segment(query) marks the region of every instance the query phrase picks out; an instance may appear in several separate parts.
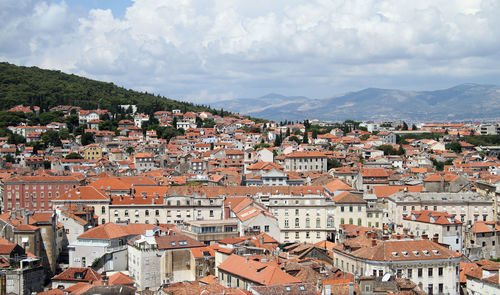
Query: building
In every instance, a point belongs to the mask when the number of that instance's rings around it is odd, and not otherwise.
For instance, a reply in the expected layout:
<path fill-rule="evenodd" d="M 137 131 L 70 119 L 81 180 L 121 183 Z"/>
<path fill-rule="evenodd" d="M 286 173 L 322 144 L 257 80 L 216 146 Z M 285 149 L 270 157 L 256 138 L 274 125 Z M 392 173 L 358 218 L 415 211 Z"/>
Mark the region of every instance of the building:
<path fill-rule="evenodd" d="M 448 245 L 451 250 L 462 252 L 464 251 L 463 246 L 463 237 L 462 222 L 458 220 L 451 214 L 444 212 L 425 210 L 420 210 L 418 211 L 412 211 L 409 216 L 405 217 L 403 220 L 403 227 L 398 229 L 401 234 L 404 232 L 418 236 L 425 234 L 433 238 L 434 241 L 443 244 Z"/>
<path fill-rule="evenodd" d="M 427 239 L 415 240 L 411 239 L 391 240 L 377 240 L 372 236 L 358 236 L 334 247 L 333 251 L 335 259 L 334 265 L 344 271 L 360 275 L 370 275 L 381 277 L 388 273 L 397 277 L 410 279 L 418 285 L 421 290 L 425 290 L 429 294 L 459 294 L 459 265 L 462 254 L 448 249 Z"/>
<path fill-rule="evenodd" d="M 45 278 L 45 273 L 44 269 L 41 265 L 39 259 L 33 258 L 25 258 L 16 263 L 20 266 L 16 267 L 12 267 L 0 268 L 0 281 L 4 282 L 5 289 L 0 291 L 5 291 L 5 294 L 15 294 L 30 295 L 34 293 L 43 291 Z"/>
<path fill-rule="evenodd" d="M 228 218 L 230 219 L 210 220 L 190 220 L 184 221 L 184 226 L 182 230 L 182 233 L 189 237 L 194 239 L 207 245 L 213 244 L 220 240 L 228 238 L 238 237 L 240 233 L 238 227 L 238 220 L 235 218 Z"/>
<path fill-rule="evenodd" d="M 285 171 L 294 171 L 301 172 L 312 171 L 316 171 L 327 172 L 327 157 L 324 153 L 315 151 L 308 151 L 298 152 L 299 151 L 286 155 L 285 160 Z"/>
<path fill-rule="evenodd" d="M 1 182 L 3 194 L 3 212 L 18 208 L 24 208 L 30 210 L 48 210 L 52 209 L 52 201 L 72 189 L 82 184 L 81 179 L 71 176 L 13 176 L 13 177 L 5 179 Z"/>
<path fill-rule="evenodd" d="M 98 271 L 118 271 L 127 270 L 127 242 L 134 237 L 145 232 L 147 230 L 152 230 L 155 225 L 141 224 L 119 225 L 112 223 L 107 223 L 89 230 L 78 236 L 76 241 L 69 245 L 69 267 L 87 267 L 91 266 Z"/>
<path fill-rule="evenodd" d="M 286 273 L 274 262 L 269 262 L 265 259 L 255 259 L 249 255 L 245 257 L 234 254 L 232 254 L 217 267 L 219 276 L 218 279 L 220 284 L 229 288 L 239 288 L 248 290 L 251 286 L 269 286 L 281 284 L 287 284 L 300 283 L 300 280 Z"/>
<path fill-rule="evenodd" d="M 305 193 L 289 194 L 269 194 L 269 196 L 261 197 L 261 202 L 267 206 L 269 212 L 277 217 L 281 234 L 278 240 L 283 243 L 303 242 L 314 243 L 325 240 L 332 237 L 335 230 L 335 224 L 334 219 L 336 206 L 334 201 L 324 196 L 322 187 L 307 187 Z"/>
<path fill-rule="evenodd" d="M 465 238 L 466 252 L 470 258 L 474 260 L 481 259 L 488 259 L 500 257 L 500 222 L 488 221 L 477 221 L 472 226 L 465 234 Z"/>
<path fill-rule="evenodd" d="M 388 202 L 388 214 L 389 222 L 396 227 L 402 227 L 404 218 L 410 215 L 411 211 L 427 210 L 436 211 L 444 211 L 452 215 L 464 224 L 464 227 L 471 225 L 480 220 L 492 220 L 493 216 L 493 203 L 491 199 L 486 199 L 475 193 L 470 192 L 456 193 L 429 193 L 407 192 L 401 191 L 391 195 L 387 198 Z"/>
<path fill-rule="evenodd" d="M 86 146 L 85 146 L 83 150 L 83 155 L 84 159 L 89 160 L 93 160 L 102 158 L 103 155 L 101 147 L 95 144 L 91 144 Z"/>
<path fill-rule="evenodd" d="M 135 165 L 137 170 L 142 171 L 151 170 L 155 168 L 155 163 L 153 153 L 136 153 L 135 156 Z"/>

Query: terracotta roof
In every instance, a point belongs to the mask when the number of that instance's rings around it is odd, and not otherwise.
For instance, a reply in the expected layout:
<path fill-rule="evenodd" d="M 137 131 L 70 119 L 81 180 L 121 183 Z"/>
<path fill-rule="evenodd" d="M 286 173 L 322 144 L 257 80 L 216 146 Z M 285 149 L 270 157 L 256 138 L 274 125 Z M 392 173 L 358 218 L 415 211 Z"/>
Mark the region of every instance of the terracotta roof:
<path fill-rule="evenodd" d="M 105 223 L 107 224 L 100 225 L 85 232 L 78 236 L 79 239 L 113 239 L 121 237 L 143 234 L 147 230 L 151 230 L 157 226 L 150 224 L 139 224 L 135 223 L 126 225 L 118 225 L 114 223 Z"/>
<path fill-rule="evenodd" d="M 329 182 L 325 187 L 328 191 L 333 192 L 341 190 L 347 191 L 352 190 L 352 187 L 343 181 L 339 179 L 335 179 L 335 180 Z"/>
<path fill-rule="evenodd" d="M 130 277 L 121 272 L 117 272 L 108 277 L 108 284 L 111 285 L 130 285 L 136 283 Z"/>
<path fill-rule="evenodd" d="M 399 191 L 418 192 L 422 192 L 424 186 L 420 185 L 414 186 L 392 185 L 382 185 L 380 186 L 374 186 L 375 195 L 379 198 L 387 198 L 393 194 L 399 192 Z"/>
<path fill-rule="evenodd" d="M 334 197 L 333 199 L 336 203 L 341 204 L 364 204 L 368 202 L 361 197 L 356 195 L 349 192 L 344 192 Z"/>
<path fill-rule="evenodd" d="M 290 154 L 286 155 L 287 158 L 315 158 L 319 157 L 321 158 L 325 158 L 327 157 L 325 153 L 321 152 L 313 151 L 297 151 Z"/>
<path fill-rule="evenodd" d="M 71 267 L 57 275 L 53 277 L 52 276 L 52 280 L 66 281 L 81 282 L 86 282 L 97 281 L 101 279 L 101 275 L 96 271 L 89 267 L 85 268 Z"/>
<path fill-rule="evenodd" d="M 454 218 L 452 214 L 449 214 L 445 212 L 425 210 L 419 210 L 415 211 L 411 211 L 411 215 L 406 217 L 403 219 L 419 222 L 436 224 L 445 225 L 449 225 L 462 224 L 462 222 Z"/>
<path fill-rule="evenodd" d="M 377 241 L 377 246 L 365 246 L 351 252 L 345 252 L 341 243 L 338 247 L 334 249 L 352 256 L 368 260 L 383 261 L 425 260 L 432 259 L 441 259 L 456 258 L 462 256 L 462 254 L 448 249 L 440 245 L 429 240 L 424 239 L 422 240 L 399 240 Z"/>
<path fill-rule="evenodd" d="M 373 177 L 380 178 L 387 177 L 389 176 L 387 172 L 384 168 L 363 168 L 362 171 L 362 176 L 365 177 Z"/>
<path fill-rule="evenodd" d="M 284 272 L 274 263 L 264 263 L 259 261 L 251 260 L 234 254 L 232 254 L 218 266 L 219 271 L 222 271 L 233 274 L 253 282 L 259 285 L 270 285 L 283 284 L 300 283 L 299 280 Z"/>
<path fill-rule="evenodd" d="M 158 249 L 165 250 L 185 248 L 203 247 L 206 245 L 202 243 L 181 233 L 171 232 L 172 233 L 161 236 L 155 237 L 158 247 Z"/>
<path fill-rule="evenodd" d="M 82 186 L 71 190 L 53 200 L 56 201 L 70 201 L 91 200 L 109 200 L 109 196 L 100 190 L 94 187 L 90 186 Z"/>

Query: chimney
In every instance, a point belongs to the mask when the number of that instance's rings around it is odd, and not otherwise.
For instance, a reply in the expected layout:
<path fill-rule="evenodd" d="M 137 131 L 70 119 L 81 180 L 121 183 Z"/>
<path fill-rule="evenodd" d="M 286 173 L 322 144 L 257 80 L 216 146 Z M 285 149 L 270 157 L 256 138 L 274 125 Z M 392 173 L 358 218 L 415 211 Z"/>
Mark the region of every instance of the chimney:
<path fill-rule="evenodd" d="M 423 240 L 427 240 L 428 239 L 428 235 L 426 234 L 422 234 L 422 238 Z"/>
<path fill-rule="evenodd" d="M 372 238 L 371 243 L 372 247 L 375 247 L 377 244 L 377 240 L 373 239 Z"/>
<path fill-rule="evenodd" d="M 414 239 L 416 237 L 412 234 L 410 234 L 409 237 L 410 239 Z"/>
<path fill-rule="evenodd" d="M 383 241 L 385 241 L 389 240 L 389 236 L 384 235 L 382 238 Z"/>
<path fill-rule="evenodd" d="M 398 234 L 396 236 L 397 240 L 400 240 L 402 237 L 402 235 Z"/>
<path fill-rule="evenodd" d="M 439 237 L 438 236 L 434 236 L 432 240 L 434 243 L 439 243 Z"/>
<path fill-rule="evenodd" d="M 348 286 L 349 294 L 350 295 L 354 295 L 354 284 L 353 282 L 349 282 Z"/>
<path fill-rule="evenodd" d="M 29 214 L 25 214 L 24 216 L 24 220 L 25 224 L 29 224 Z"/>

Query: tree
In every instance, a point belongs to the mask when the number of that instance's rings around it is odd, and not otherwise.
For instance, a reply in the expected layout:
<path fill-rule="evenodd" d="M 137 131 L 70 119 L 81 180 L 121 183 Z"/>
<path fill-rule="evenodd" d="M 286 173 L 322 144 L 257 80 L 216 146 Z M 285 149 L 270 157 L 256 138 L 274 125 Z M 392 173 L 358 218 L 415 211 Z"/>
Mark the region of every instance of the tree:
<path fill-rule="evenodd" d="M 45 169 L 51 169 L 52 162 L 48 160 L 46 160 L 43 162 L 44 168 Z"/>
<path fill-rule="evenodd" d="M 287 128 L 286 132 L 285 137 L 289 137 L 290 135 L 290 128 Z"/>
<path fill-rule="evenodd" d="M 41 138 L 45 145 L 50 146 L 48 145 L 55 146 L 62 146 L 61 140 L 58 132 L 54 130 L 48 130 L 42 134 Z"/>
<path fill-rule="evenodd" d="M 81 144 L 84 146 L 91 144 L 95 142 L 94 137 L 92 133 L 84 133 L 81 137 Z"/>
<path fill-rule="evenodd" d="M 398 154 L 401 155 L 405 155 L 406 153 L 406 151 L 402 145 L 402 144 L 399 145 Z"/>
<path fill-rule="evenodd" d="M 331 170 L 329 169 L 335 168 L 342 167 L 342 165 L 337 159 L 333 158 L 328 158 L 327 161 L 327 170 Z"/>
<path fill-rule="evenodd" d="M 278 134 L 278 136 L 277 134 L 274 142 L 274 146 L 277 147 L 281 146 L 282 141 L 282 137 L 281 134 Z"/>
<path fill-rule="evenodd" d="M 403 122 L 402 130 L 408 130 L 408 126 L 406 122 Z"/>
<path fill-rule="evenodd" d="M 132 155 L 135 151 L 134 147 L 130 146 L 129 145 L 126 149 L 126 153 L 129 155 Z"/>
<path fill-rule="evenodd" d="M 7 154 L 4 158 L 6 162 L 11 163 L 15 163 L 15 159 L 11 154 Z"/>
<path fill-rule="evenodd" d="M 290 141 L 294 141 L 298 144 L 302 143 L 301 142 L 299 138 L 295 136 L 290 136 L 289 139 Z"/>
<path fill-rule="evenodd" d="M 462 151 L 462 150 L 461 146 L 459 142 L 454 142 L 450 143 L 445 145 L 447 146 L 445 146 L 447 150 L 451 150 L 456 153 L 461 153 Z"/>
<path fill-rule="evenodd" d="M 384 155 L 397 155 L 398 153 L 398 151 L 391 145 L 381 145 L 376 148 L 384 152 Z"/>
<path fill-rule="evenodd" d="M 71 153 L 67 155 L 66 155 L 65 159 L 83 159 L 83 158 L 79 153 L 73 152 Z"/>
<path fill-rule="evenodd" d="M 417 127 L 414 123 L 412 126 L 412 130 L 414 131 L 417 130 Z"/>
<path fill-rule="evenodd" d="M 309 133 L 305 132 L 303 138 L 303 143 L 308 144 L 309 143 L 308 134 Z"/>
<path fill-rule="evenodd" d="M 312 137 L 313 139 L 317 139 L 318 131 L 317 129 L 313 129 L 312 132 Z"/>
<path fill-rule="evenodd" d="M 69 138 L 70 134 L 69 130 L 65 128 L 64 128 L 59 131 L 59 135 L 60 139 L 65 140 Z"/>

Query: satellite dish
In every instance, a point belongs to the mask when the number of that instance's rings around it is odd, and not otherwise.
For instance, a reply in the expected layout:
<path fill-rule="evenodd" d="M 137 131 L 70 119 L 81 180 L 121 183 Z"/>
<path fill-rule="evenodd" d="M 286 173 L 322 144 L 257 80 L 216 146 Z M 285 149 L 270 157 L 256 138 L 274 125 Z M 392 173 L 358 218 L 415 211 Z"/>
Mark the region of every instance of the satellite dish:
<path fill-rule="evenodd" d="M 382 282 L 386 282 L 390 280 L 391 275 L 390 273 L 386 273 L 386 275 L 385 273 L 382 279 Z"/>

